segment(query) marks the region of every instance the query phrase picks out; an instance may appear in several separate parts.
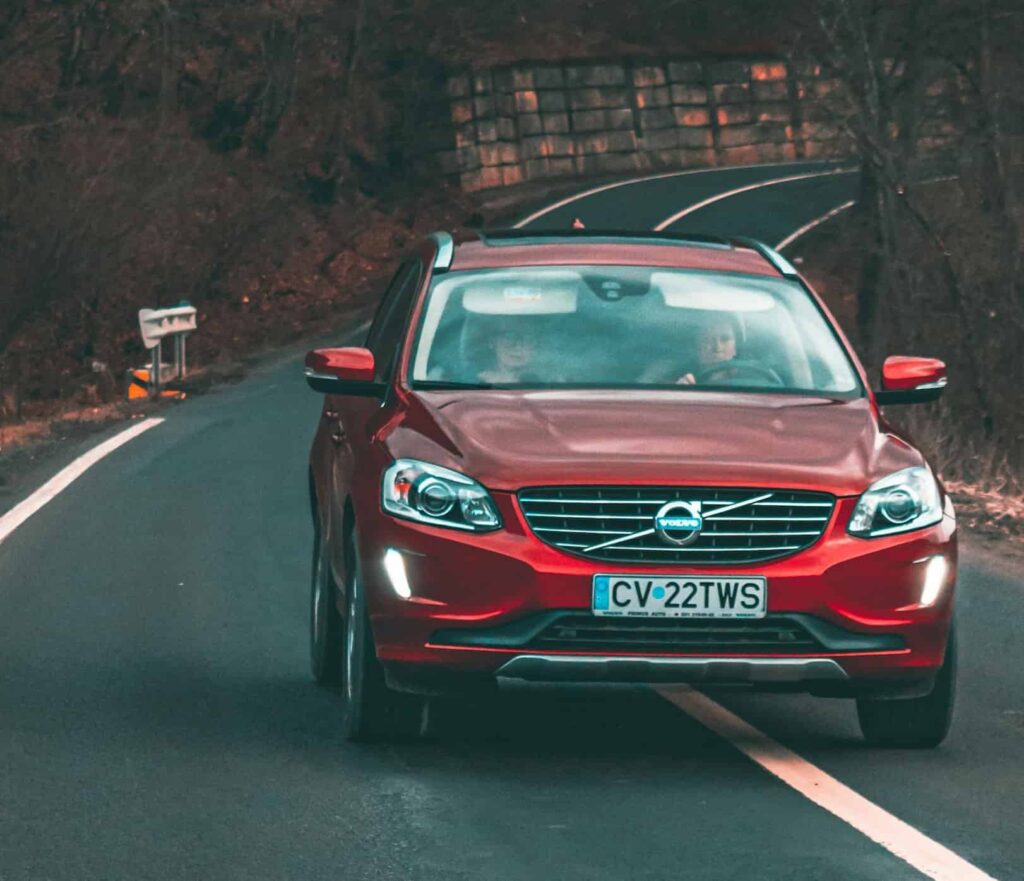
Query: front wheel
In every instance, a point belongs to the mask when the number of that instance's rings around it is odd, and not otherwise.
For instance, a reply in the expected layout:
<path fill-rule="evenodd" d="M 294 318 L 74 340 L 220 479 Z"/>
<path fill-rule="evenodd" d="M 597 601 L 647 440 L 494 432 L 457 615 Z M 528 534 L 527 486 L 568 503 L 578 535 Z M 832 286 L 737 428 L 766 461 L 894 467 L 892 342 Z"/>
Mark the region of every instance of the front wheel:
<path fill-rule="evenodd" d="M 950 728 L 955 700 L 957 661 L 956 633 L 951 629 L 945 657 L 931 693 L 923 697 L 899 700 L 883 700 L 863 698 L 857 700 L 858 719 L 865 739 L 873 746 L 907 748 L 934 748 L 944 740 Z"/>
<path fill-rule="evenodd" d="M 343 733 L 348 740 L 366 741 L 414 736 L 420 731 L 424 701 L 418 696 L 395 691 L 387 686 L 383 668 L 376 655 L 358 554 L 353 547 L 345 604 L 343 663 L 343 694 L 344 710 Z"/>

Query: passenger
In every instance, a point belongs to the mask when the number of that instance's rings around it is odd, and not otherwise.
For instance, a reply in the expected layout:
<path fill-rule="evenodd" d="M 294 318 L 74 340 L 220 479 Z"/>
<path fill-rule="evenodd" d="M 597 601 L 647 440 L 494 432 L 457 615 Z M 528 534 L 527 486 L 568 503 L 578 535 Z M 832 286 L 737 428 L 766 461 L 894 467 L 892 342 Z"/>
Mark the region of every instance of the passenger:
<path fill-rule="evenodd" d="M 493 384 L 512 384 L 529 381 L 535 381 L 540 378 L 537 373 L 535 364 L 536 346 L 533 336 L 518 328 L 510 328 L 499 331 L 491 339 L 491 346 L 494 359 L 494 368 L 481 370 L 477 378 L 482 382 Z"/>

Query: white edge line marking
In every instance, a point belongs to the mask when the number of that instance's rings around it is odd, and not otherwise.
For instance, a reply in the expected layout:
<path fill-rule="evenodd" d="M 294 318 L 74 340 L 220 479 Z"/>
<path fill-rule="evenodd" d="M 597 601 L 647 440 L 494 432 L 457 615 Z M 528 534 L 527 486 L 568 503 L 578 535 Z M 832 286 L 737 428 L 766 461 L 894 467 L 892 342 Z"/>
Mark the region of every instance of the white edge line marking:
<path fill-rule="evenodd" d="M 958 855 L 891 814 L 780 744 L 700 692 L 687 687 L 661 687 L 656 689 L 662 696 L 712 731 L 721 736 L 759 765 L 814 803 L 823 808 L 934 881 L 996 881 L 992 877 Z"/>
<path fill-rule="evenodd" d="M 819 225 L 833 218 L 844 211 L 848 210 L 856 204 L 856 200 L 850 200 L 835 207 L 796 230 L 778 243 L 775 247 L 776 251 L 781 251 L 799 238 Z M 921 185 L 960 179 L 956 174 L 928 179 L 920 182 Z"/>
<path fill-rule="evenodd" d="M 835 207 L 829 211 L 796 230 L 778 243 L 775 247 L 776 251 L 781 251 L 799 238 L 819 225 L 833 218 L 844 211 L 848 210 L 856 204 L 856 200 L 851 200 Z M 960 179 L 956 174 L 921 181 L 920 184 L 927 184 Z"/>
<path fill-rule="evenodd" d="M 163 418 L 149 418 L 124 430 L 113 437 L 95 446 L 60 471 L 28 497 L 0 517 L 0 544 L 4 541 L 11 533 L 65 489 L 86 471 L 115 450 L 145 432 L 163 422 Z"/>
<path fill-rule="evenodd" d="M 764 168 L 785 167 L 803 163 L 795 162 L 780 162 L 778 163 L 757 163 L 748 165 L 726 166 L 720 166 L 705 168 L 689 169 L 612 182 L 572 195 L 539 210 L 514 224 L 512 228 L 522 228 L 543 216 L 575 201 L 603 192 L 621 187 L 652 181 L 699 174 L 722 172 L 754 167 Z"/>
<path fill-rule="evenodd" d="M 776 178 L 758 182 L 717 194 L 687 207 L 666 219 L 654 227 L 654 231 L 662 231 L 682 218 L 707 206 L 743 193 L 780 184 L 822 177 L 859 173 L 855 170 L 841 168 L 824 171 L 813 172 Z"/>
<path fill-rule="evenodd" d="M 850 200 L 833 208 L 824 214 L 814 219 L 781 240 L 775 247 L 776 251 L 781 251 L 808 232 L 825 222 L 835 217 L 839 214 L 851 208 L 856 204 L 856 200 Z"/>

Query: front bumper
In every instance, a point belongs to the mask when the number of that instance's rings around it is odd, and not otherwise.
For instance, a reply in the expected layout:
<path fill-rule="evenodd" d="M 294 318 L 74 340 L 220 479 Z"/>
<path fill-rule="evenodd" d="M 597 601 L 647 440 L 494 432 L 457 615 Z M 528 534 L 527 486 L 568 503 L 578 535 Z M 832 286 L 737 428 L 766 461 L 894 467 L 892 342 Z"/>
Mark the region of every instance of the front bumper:
<path fill-rule="evenodd" d="M 510 675 L 535 681 L 737 682 L 758 685 L 786 684 L 821 691 L 927 687 L 942 663 L 952 615 L 956 566 L 956 521 L 949 515 L 933 527 L 907 534 L 865 540 L 844 531 L 856 499 L 839 499 L 828 527 L 817 544 L 791 557 L 747 566 L 662 567 L 615 564 L 615 572 L 643 574 L 729 573 L 762 575 L 768 579 L 768 617 L 796 616 L 833 634 L 846 633 L 853 641 L 820 640 L 814 648 L 744 651 L 742 647 L 654 648 L 562 647 L 541 651 L 527 639 L 515 644 L 480 637 L 529 627 L 530 623 L 558 613 L 590 614 L 592 576 L 610 570 L 607 563 L 578 558 L 545 544 L 531 534 L 510 496 L 495 495 L 506 526 L 495 533 L 467 534 L 377 515 L 360 519 L 360 551 L 378 654 L 385 666 L 407 681 L 464 675 L 479 678 Z M 920 605 L 925 562 L 940 554 L 950 563 L 946 583 L 934 605 Z M 402 553 L 413 596 L 403 600 L 392 588 L 381 561 L 389 547 Z"/>

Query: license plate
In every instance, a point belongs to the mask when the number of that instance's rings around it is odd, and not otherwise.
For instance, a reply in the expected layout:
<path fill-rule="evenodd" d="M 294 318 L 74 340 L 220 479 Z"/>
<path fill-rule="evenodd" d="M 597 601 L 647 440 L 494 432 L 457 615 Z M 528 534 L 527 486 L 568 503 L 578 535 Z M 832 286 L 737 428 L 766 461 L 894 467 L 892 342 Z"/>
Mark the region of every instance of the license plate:
<path fill-rule="evenodd" d="M 602 574 L 593 577 L 592 610 L 596 616 L 708 618 L 763 618 L 767 610 L 767 579 L 761 576 L 735 575 L 698 575 L 674 576 Z"/>

